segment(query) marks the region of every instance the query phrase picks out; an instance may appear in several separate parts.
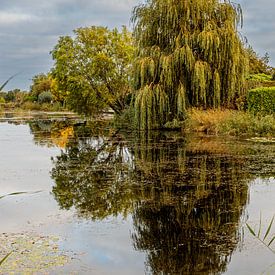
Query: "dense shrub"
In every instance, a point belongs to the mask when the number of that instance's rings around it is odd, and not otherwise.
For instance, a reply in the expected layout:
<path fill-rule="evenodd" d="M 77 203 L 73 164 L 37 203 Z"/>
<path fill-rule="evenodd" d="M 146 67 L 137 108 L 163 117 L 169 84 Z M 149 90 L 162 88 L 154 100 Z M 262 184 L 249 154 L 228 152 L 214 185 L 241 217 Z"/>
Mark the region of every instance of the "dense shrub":
<path fill-rule="evenodd" d="M 52 103 L 46 103 L 40 104 L 36 102 L 26 101 L 19 107 L 24 110 L 37 111 L 44 111 L 55 112 L 64 111 L 64 109 L 58 102 Z"/>
<path fill-rule="evenodd" d="M 42 94 L 39 94 L 38 98 L 38 102 L 41 103 L 50 103 L 52 100 L 52 96 L 51 92 L 47 91 L 44 92 L 40 93 Z"/>
<path fill-rule="evenodd" d="M 37 99 L 37 97 L 32 95 L 28 95 L 24 97 L 24 102 L 28 101 L 33 102 L 35 102 Z"/>
<path fill-rule="evenodd" d="M 261 82 L 270 81 L 272 80 L 272 76 L 271 75 L 263 74 L 265 73 L 260 73 L 258 74 L 253 74 L 249 75 L 247 79 L 250 80 L 259 81 Z"/>
<path fill-rule="evenodd" d="M 21 106 L 21 108 L 25 110 L 36 111 L 40 110 L 41 105 L 35 102 L 28 101 L 24 102 Z"/>
<path fill-rule="evenodd" d="M 248 103 L 248 110 L 253 113 L 270 114 L 274 114 L 275 112 L 275 87 L 263 87 L 261 88 L 257 88 L 249 91 L 247 99 Z"/>

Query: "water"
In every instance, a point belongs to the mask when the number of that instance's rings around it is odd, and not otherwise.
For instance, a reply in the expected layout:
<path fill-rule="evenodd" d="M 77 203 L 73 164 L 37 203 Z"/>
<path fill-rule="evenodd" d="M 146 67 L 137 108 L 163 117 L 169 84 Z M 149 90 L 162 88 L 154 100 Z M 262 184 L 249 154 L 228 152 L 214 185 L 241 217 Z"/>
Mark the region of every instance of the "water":
<path fill-rule="evenodd" d="M 260 212 L 264 232 L 275 211 L 275 143 L 260 143 L 242 139 L 222 138 L 203 136 L 186 136 L 177 132 L 153 132 L 148 134 L 114 130 L 104 122 L 85 123 L 73 117 L 67 118 L 61 115 L 53 117 L 20 117 L 2 118 L 0 125 L 0 196 L 16 192 L 27 192 L 0 199 L 1 232 L 7 234 L 20 234 L 58 237 L 58 249 L 67 256 L 68 261 L 50 268 L 49 274 L 144 274 L 255 274 L 275 272 L 275 256 L 248 232 L 245 223 L 255 226 L 260 224 Z M 23 274 L 27 270 L 26 266 L 19 269 Z M 274 235 L 275 224 L 268 236 Z M 37 272 L 43 274 L 48 268 L 44 268 Z"/>

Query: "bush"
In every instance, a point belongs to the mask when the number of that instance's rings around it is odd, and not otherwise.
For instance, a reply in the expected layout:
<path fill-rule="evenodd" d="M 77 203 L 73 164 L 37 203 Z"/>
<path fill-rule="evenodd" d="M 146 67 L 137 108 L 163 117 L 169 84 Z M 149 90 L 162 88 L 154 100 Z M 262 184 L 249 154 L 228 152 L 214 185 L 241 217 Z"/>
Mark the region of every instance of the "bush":
<path fill-rule="evenodd" d="M 22 109 L 27 110 L 35 111 L 40 110 L 40 104 L 39 104 L 35 102 L 27 101 L 23 103 L 21 107 Z"/>
<path fill-rule="evenodd" d="M 30 101 L 28 102 L 33 102 L 37 101 L 37 97 L 32 95 L 28 95 L 24 97 L 24 102 Z"/>
<path fill-rule="evenodd" d="M 270 75 L 269 75 L 262 73 L 258 73 L 260 74 L 254 74 L 248 75 L 250 76 L 246 79 L 250 80 L 263 82 L 267 81 L 271 81 L 272 80 L 272 76 Z"/>
<path fill-rule="evenodd" d="M 275 112 L 275 87 L 264 87 L 260 88 L 257 88 L 249 91 L 248 94 L 247 100 L 248 104 L 248 110 L 253 113 L 270 114 L 274 114 Z"/>
<path fill-rule="evenodd" d="M 38 98 L 38 102 L 41 103 L 50 103 L 52 100 L 52 96 L 51 92 L 47 91 L 45 92 L 41 92 L 43 93 L 39 94 Z"/>

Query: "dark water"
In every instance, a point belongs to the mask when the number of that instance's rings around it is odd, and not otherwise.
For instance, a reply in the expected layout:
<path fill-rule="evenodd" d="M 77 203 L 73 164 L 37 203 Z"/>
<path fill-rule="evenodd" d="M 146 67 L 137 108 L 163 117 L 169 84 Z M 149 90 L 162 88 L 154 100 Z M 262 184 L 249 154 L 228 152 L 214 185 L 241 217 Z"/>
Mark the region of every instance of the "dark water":
<path fill-rule="evenodd" d="M 0 201 L 1 232 L 18 232 L 30 230 L 45 234 L 55 234 L 61 238 L 60 247 L 65 251 L 69 251 L 75 255 L 70 263 L 59 270 L 56 274 L 71 272 L 78 274 L 257 274 L 263 272 L 275 272 L 275 256 L 247 231 L 245 224 L 258 225 L 261 212 L 263 232 L 275 212 L 275 143 L 204 136 L 186 136 L 178 132 L 167 132 L 137 133 L 114 129 L 107 122 L 92 122 L 84 123 L 80 120 L 70 119 L 61 116 L 48 118 L 4 118 L 0 124 L 0 179 L 1 195 L 22 191 L 30 193 L 20 196 L 9 196 Z M 274 227 L 269 234 L 274 234 Z"/>

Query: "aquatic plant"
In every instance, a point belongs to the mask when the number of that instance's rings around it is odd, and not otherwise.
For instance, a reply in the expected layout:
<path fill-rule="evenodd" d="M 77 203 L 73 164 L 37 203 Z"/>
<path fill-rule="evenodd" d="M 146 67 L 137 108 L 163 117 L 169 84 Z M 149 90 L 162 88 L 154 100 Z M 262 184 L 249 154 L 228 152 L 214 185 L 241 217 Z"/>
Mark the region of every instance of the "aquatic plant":
<path fill-rule="evenodd" d="M 8 84 L 10 80 L 14 78 L 16 75 L 14 75 L 10 77 L 0 86 L 0 91 L 2 91 L 4 87 Z"/>
<path fill-rule="evenodd" d="M 9 254 L 5 254 L 7 255 L 3 257 L 0 261 L 0 267 L 2 265 L 11 254 L 12 252 L 7 253 Z M 0 196 L 0 199 L 4 197 L 3 195 L 1 198 Z"/>
<path fill-rule="evenodd" d="M 275 254 L 275 250 L 271 247 L 271 245 L 274 241 L 275 240 L 275 236 L 274 234 L 271 238 L 270 236 L 269 237 L 271 229 L 274 221 L 275 216 L 274 215 L 270 222 L 264 235 L 262 236 L 261 237 L 262 229 L 262 220 L 260 215 L 260 222 L 257 234 L 256 232 L 247 222 L 246 225 L 250 233 L 258 240 L 264 245 L 273 253 Z M 268 241 L 267 242 L 268 237 L 271 239 Z"/>
<path fill-rule="evenodd" d="M 0 265 L 2 265 L 5 260 L 9 257 L 12 252 L 11 252 L 9 253 L 5 256 L 5 257 L 0 260 Z"/>
<path fill-rule="evenodd" d="M 37 191 L 35 192 L 18 192 L 8 193 L 10 194 L 0 196 L 0 199 L 2 199 L 9 196 L 12 196 L 24 194 L 33 194 L 41 192 L 42 191 Z M 10 252 L 0 260 L 0 267 L 3 264 L 12 253 L 12 251 Z"/>

